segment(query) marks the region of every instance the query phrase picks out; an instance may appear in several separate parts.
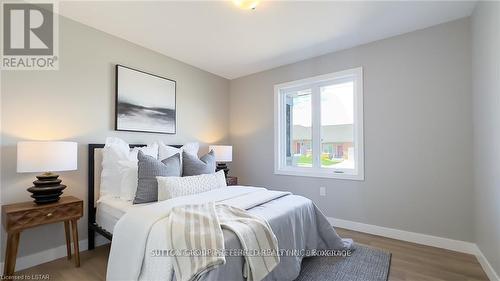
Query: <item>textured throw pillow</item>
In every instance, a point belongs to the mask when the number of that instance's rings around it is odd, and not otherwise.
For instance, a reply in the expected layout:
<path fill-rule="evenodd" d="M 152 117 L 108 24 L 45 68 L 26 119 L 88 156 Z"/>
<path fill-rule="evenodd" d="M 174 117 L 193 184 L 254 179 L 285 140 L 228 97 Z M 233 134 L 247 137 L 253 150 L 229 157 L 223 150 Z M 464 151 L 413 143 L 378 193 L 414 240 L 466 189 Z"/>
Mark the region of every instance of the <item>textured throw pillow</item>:
<path fill-rule="evenodd" d="M 183 151 L 183 163 L 182 161 L 183 168 L 182 172 L 184 176 L 191 176 L 205 174 L 210 174 L 215 173 L 216 163 L 214 153 L 215 152 L 211 151 L 200 158 L 194 155 L 189 154 Z"/>
<path fill-rule="evenodd" d="M 184 196 L 196 194 L 208 191 L 215 189 L 227 187 L 224 172 L 220 171 L 216 173 L 184 177 L 157 177 L 158 185 L 158 201 L 161 201 L 181 196 Z"/>
<path fill-rule="evenodd" d="M 137 189 L 133 203 L 135 204 L 151 202 L 157 201 L 158 195 L 158 186 L 156 178 L 158 176 L 166 176 L 164 177 L 173 176 L 177 177 L 181 175 L 180 166 L 180 154 L 176 154 L 160 161 L 150 156 L 146 155 L 140 150 L 138 153 L 138 180 Z"/>

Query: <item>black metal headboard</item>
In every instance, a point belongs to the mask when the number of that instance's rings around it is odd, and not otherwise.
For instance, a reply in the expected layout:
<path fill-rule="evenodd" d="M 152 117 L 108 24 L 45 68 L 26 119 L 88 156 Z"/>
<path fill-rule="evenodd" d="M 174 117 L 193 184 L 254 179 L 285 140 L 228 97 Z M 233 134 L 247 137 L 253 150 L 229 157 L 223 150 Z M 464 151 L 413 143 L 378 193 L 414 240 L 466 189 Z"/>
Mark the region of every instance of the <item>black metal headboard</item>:
<path fill-rule="evenodd" d="M 113 235 L 101 227 L 96 223 L 96 217 L 95 194 L 95 175 L 94 173 L 95 149 L 104 148 L 105 144 L 89 144 L 88 147 L 88 249 L 90 250 L 94 249 L 95 245 L 95 232 L 97 232 L 111 241 Z M 131 144 L 130 147 L 142 147 L 147 145 L 141 144 Z M 168 145 L 179 149 L 182 145 Z"/>

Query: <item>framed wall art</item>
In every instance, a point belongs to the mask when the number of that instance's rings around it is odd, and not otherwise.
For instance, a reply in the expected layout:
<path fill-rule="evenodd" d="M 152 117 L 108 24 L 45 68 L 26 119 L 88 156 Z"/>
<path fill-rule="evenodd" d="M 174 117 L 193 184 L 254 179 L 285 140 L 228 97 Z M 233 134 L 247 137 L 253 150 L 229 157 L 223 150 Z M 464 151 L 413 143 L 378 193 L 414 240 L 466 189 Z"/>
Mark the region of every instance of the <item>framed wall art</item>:
<path fill-rule="evenodd" d="M 115 129 L 119 131 L 132 131 L 171 134 L 176 134 L 176 81 L 156 75 L 145 72 L 120 65 L 116 65 L 116 90 Z"/>

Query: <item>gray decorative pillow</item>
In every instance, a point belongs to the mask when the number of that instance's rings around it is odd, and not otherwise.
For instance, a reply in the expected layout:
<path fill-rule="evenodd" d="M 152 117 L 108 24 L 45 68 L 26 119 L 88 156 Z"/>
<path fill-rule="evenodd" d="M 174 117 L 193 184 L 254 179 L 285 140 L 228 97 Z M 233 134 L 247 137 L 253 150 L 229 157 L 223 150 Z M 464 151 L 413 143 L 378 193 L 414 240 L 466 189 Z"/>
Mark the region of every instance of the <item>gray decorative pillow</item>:
<path fill-rule="evenodd" d="M 183 151 L 183 176 L 193 176 L 203 174 L 210 174 L 215 173 L 216 163 L 214 153 L 215 152 L 211 151 L 200 158 L 195 155 L 190 154 Z"/>
<path fill-rule="evenodd" d="M 157 201 L 158 195 L 158 185 L 156 177 L 161 176 L 167 177 L 170 176 L 181 176 L 180 157 L 179 153 L 160 161 L 139 151 L 137 156 L 138 160 L 138 182 L 137 189 L 133 203 L 136 204 L 152 202 Z"/>

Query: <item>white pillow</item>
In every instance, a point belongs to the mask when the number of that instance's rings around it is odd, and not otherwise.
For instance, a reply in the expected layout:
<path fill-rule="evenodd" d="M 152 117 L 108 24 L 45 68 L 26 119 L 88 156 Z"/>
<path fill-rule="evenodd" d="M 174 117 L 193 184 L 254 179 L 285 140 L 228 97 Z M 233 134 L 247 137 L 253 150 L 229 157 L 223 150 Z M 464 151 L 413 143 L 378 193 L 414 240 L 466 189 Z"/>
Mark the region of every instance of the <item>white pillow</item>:
<path fill-rule="evenodd" d="M 199 143 L 195 142 L 189 143 L 184 144 L 181 148 L 172 147 L 167 145 L 161 141 L 154 143 L 159 146 L 158 153 L 158 160 L 162 160 L 170 157 L 178 153 L 180 154 L 180 158 L 181 176 L 182 174 L 182 169 L 183 163 L 182 159 L 183 151 L 187 152 L 186 153 L 198 156 L 199 147 Z"/>
<path fill-rule="evenodd" d="M 100 196 L 106 195 L 119 196 L 120 190 L 121 179 L 120 172 L 117 165 L 118 161 L 129 160 L 130 149 L 128 144 L 124 141 L 118 138 L 108 137 L 103 151 L 101 179 L 100 186 Z"/>
<path fill-rule="evenodd" d="M 120 170 L 121 179 L 120 190 L 120 199 L 128 201 L 134 200 L 137 189 L 138 183 L 138 162 L 133 160 L 131 161 L 119 161 L 118 166 Z"/>
<path fill-rule="evenodd" d="M 145 154 L 153 157 L 158 160 L 159 146 L 157 143 L 152 143 L 154 144 L 150 144 L 144 147 L 134 147 L 130 152 L 130 157 L 133 159 L 137 160 L 137 157 L 138 151 L 142 151 Z"/>
<path fill-rule="evenodd" d="M 122 172 L 120 168 L 119 161 L 133 161 L 137 162 L 137 154 L 139 150 L 143 151 L 146 154 L 156 158 L 158 154 L 158 145 L 154 144 L 149 146 L 139 148 L 135 148 L 131 150 L 129 144 L 120 138 L 112 137 L 108 137 L 106 140 L 105 146 L 103 150 L 103 154 L 101 178 L 100 189 L 100 196 L 109 195 L 116 197 L 120 197 L 122 180 Z"/>
<path fill-rule="evenodd" d="M 180 153 L 180 154 L 182 158 L 182 151 L 184 151 L 188 153 L 193 155 L 197 155 L 198 153 L 199 147 L 199 143 L 195 142 L 191 143 L 187 143 L 185 144 L 180 148 L 173 147 L 166 144 L 160 141 L 161 142 L 156 142 L 155 144 L 159 146 L 158 157 L 159 161 L 170 157 L 176 154 L 176 153 Z"/>
<path fill-rule="evenodd" d="M 181 196 L 184 196 L 196 194 L 208 191 L 215 189 L 227 187 L 224 171 L 220 171 L 213 174 L 206 174 L 194 176 L 180 177 L 157 177 L 158 185 L 158 201 L 161 201 Z"/>

